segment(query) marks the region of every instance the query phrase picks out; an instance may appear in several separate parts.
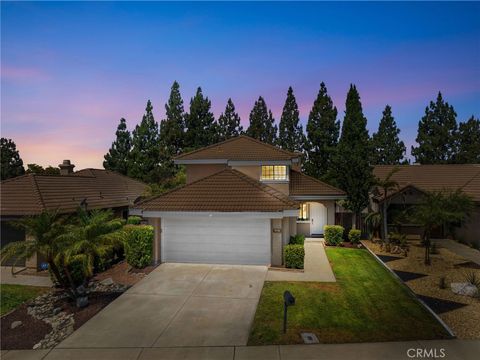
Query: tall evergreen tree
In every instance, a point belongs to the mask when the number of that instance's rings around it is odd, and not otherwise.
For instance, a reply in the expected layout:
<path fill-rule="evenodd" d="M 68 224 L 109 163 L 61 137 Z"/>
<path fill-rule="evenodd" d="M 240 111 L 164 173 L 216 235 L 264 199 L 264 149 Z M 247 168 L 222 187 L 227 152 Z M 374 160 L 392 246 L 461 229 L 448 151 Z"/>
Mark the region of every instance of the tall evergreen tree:
<path fill-rule="evenodd" d="M 250 123 L 248 128 L 245 134 L 251 137 L 270 144 L 275 144 L 277 141 L 277 127 L 271 111 L 268 109 L 263 97 L 260 96 L 258 100 L 255 103 L 253 108 L 250 113 L 249 119 Z"/>
<path fill-rule="evenodd" d="M 239 135 L 243 132 L 243 128 L 240 123 L 240 118 L 238 114 L 235 110 L 234 102 L 229 98 L 224 112 L 220 116 L 218 120 L 218 129 L 219 141 L 223 141 L 228 139 Z"/>
<path fill-rule="evenodd" d="M 455 163 L 480 163 L 480 120 L 475 118 L 473 116 L 467 121 L 459 124 L 458 141 L 458 153 L 456 154 Z"/>
<path fill-rule="evenodd" d="M 425 164 L 441 164 L 454 162 L 456 150 L 457 136 L 457 126 L 456 113 L 453 107 L 443 100 L 441 93 L 439 91 L 436 102 L 431 101 L 429 105 L 425 110 L 425 114 L 419 123 L 416 141 L 419 145 L 416 147 L 412 146 L 412 154 L 418 163 Z"/>
<path fill-rule="evenodd" d="M 173 156 L 177 155 L 182 152 L 184 144 L 185 119 L 185 115 L 183 103 L 179 88 L 179 84 L 176 80 L 172 86 L 168 102 L 165 104 L 166 114 L 166 119 L 163 120 L 160 125 L 160 140 L 165 151 Z"/>
<path fill-rule="evenodd" d="M 322 82 L 316 99 L 310 112 L 306 129 L 307 133 L 305 171 L 308 175 L 328 181 L 331 181 L 330 177 L 333 173 L 333 160 L 338 140 L 340 128 L 340 123 L 337 119 L 337 110 L 331 98 L 328 94 L 325 84 Z"/>
<path fill-rule="evenodd" d="M 293 91 L 292 87 L 288 87 L 287 97 L 283 109 L 279 125 L 279 134 L 278 145 L 285 150 L 303 152 L 305 139 L 302 126 L 299 122 L 299 112 L 297 103 Z"/>
<path fill-rule="evenodd" d="M 3 180 L 25 174 L 25 170 L 23 166 L 23 162 L 16 147 L 16 145 L 11 139 L 7 139 L 2 137 L 0 140 L 1 171 L 1 180 Z"/>
<path fill-rule="evenodd" d="M 127 175 L 128 171 L 128 159 L 131 148 L 131 134 L 127 129 L 126 120 L 122 117 L 116 131 L 116 139 L 112 144 L 110 148 L 108 153 L 104 155 L 104 160 L 103 165 L 105 169 L 115 171 L 122 174 Z"/>
<path fill-rule="evenodd" d="M 378 132 L 373 134 L 372 139 L 373 154 L 372 155 L 372 164 L 377 165 L 391 165 L 400 164 L 403 160 L 406 149 L 404 142 L 399 139 L 400 130 L 397 126 L 393 116 L 392 115 L 391 106 L 386 105 L 382 118 L 380 121 Z"/>
<path fill-rule="evenodd" d="M 208 98 L 203 96 L 202 90 L 199 86 L 197 92 L 190 102 L 190 111 L 185 118 L 186 129 L 185 138 L 185 147 L 191 149 L 195 149 L 210 145 L 218 141 L 217 130 L 217 125 L 215 121 L 213 113 L 211 111 L 211 102 Z"/>
<path fill-rule="evenodd" d="M 371 151 L 369 134 L 366 128 L 367 120 L 363 114 L 363 112 L 359 94 L 355 86 L 351 85 L 347 95 L 345 115 L 342 127 L 341 135 L 338 146 L 338 150 L 335 155 L 335 165 L 336 181 L 339 187 L 347 193 L 347 202 L 346 206 L 358 216 L 363 209 L 368 205 L 369 191 L 373 180 L 372 169 L 369 163 Z"/>
<path fill-rule="evenodd" d="M 160 162 L 161 162 L 160 153 L 159 128 L 158 124 L 155 120 L 153 114 L 153 108 L 150 100 L 148 100 L 145 113 L 140 124 L 136 126 L 132 134 L 132 148 L 129 154 L 128 163 L 128 174 L 129 176 L 143 181 L 147 183 L 155 183 L 159 181 L 161 177 Z"/>

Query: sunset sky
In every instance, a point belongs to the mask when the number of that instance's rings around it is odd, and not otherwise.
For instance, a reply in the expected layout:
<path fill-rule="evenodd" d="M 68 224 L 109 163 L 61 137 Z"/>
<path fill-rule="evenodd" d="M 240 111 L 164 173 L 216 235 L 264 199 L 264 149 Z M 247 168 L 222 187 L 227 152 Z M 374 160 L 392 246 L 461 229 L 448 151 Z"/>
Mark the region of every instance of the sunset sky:
<path fill-rule="evenodd" d="M 198 85 L 210 99 L 216 118 L 223 111 L 228 97 L 232 98 L 240 114 L 244 127 L 248 126 L 248 115 L 257 97 L 262 94 L 278 122 L 288 86 L 292 86 L 299 105 L 302 123 L 306 120 L 321 81 L 325 82 L 339 112 L 339 120 L 343 119 L 345 97 L 350 83 L 357 84 L 371 133 L 376 130 L 384 106 L 390 104 L 408 149 L 414 143 L 418 122 L 424 113 L 425 106 L 441 91 L 447 101 L 455 107 L 460 122 L 473 115 L 480 117 L 480 3 L 157 3 L 9 3 L 1 2 L 1 135 L 15 141 L 25 164 L 57 165 L 64 159 L 71 159 L 77 169 L 102 166 L 103 157 L 112 142 L 119 119 L 125 117 L 130 130 L 140 121 L 148 98 L 152 100 L 156 120 L 160 121 L 165 115 L 164 107 L 173 81 L 179 81 L 186 109 Z"/>

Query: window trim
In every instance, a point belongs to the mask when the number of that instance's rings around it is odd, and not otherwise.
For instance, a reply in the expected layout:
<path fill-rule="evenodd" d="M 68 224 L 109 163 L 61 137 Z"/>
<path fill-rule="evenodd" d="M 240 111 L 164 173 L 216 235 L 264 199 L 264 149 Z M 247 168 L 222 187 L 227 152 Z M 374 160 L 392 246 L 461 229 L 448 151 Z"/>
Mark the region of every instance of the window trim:
<path fill-rule="evenodd" d="M 289 166 L 287 165 L 262 165 L 261 168 L 260 181 L 267 183 L 274 183 L 289 182 Z M 266 171 L 266 168 L 271 168 L 267 177 L 264 177 L 264 168 Z M 275 171 L 279 169 L 277 168 L 284 168 L 285 172 L 284 176 L 280 173 L 284 171 Z M 279 177 L 282 176 L 281 178 Z"/>

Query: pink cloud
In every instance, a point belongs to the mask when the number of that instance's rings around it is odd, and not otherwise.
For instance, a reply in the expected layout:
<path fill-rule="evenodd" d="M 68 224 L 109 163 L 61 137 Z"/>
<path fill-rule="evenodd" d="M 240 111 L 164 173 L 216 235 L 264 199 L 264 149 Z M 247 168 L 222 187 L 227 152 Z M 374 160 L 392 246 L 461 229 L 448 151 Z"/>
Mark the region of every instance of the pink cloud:
<path fill-rule="evenodd" d="M 2 65 L 1 68 L 1 78 L 11 80 L 48 80 L 50 77 L 43 71 L 39 69 L 31 67 L 20 67 L 16 66 Z"/>

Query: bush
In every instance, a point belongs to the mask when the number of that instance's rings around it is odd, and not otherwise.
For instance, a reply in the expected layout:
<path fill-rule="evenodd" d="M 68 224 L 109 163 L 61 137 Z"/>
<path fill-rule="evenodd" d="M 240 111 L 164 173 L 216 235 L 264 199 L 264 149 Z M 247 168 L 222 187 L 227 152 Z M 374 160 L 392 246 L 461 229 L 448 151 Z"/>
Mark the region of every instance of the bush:
<path fill-rule="evenodd" d="M 142 221 L 142 218 L 139 216 L 129 216 L 127 220 L 127 224 L 132 225 L 140 225 Z"/>
<path fill-rule="evenodd" d="M 285 264 L 287 268 L 291 268 L 304 269 L 304 259 L 305 253 L 303 245 L 295 244 L 286 245 L 284 249 Z"/>
<path fill-rule="evenodd" d="M 298 235 L 291 236 L 289 242 L 289 244 L 295 245 L 295 244 L 299 245 L 303 245 L 305 240 L 305 235 L 297 234 Z"/>
<path fill-rule="evenodd" d="M 116 252 L 114 247 L 109 245 L 106 245 L 99 247 L 99 256 L 96 257 L 94 266 L 96 272 L 101 272 L 106 270 L 111 267 L 115 260 L 116 256 Z"/>
<path fill-rule="evenodd" d="M 154 230 L 153 226 L 147 225 L 127 225 L 125 228 L 127 235 L 126 234 L 125 251 L 125 257 L 128 264 L 136 268 L 144 268 L 152 263 L 152 258 L 154 235 Z"/>
<path fill-rule="evenodd" d="M 72 257 L 68 266 L 69 271 L 75 286 L 79 286 L 85 283 L 86 279 L 87 279 L 86 275 L 84 271 L 84 265 L 83 265 L 86 260 L 86 256 L 84 254 L 80 254 Z M 65 273 L 64 268 L 57 263 L 57 265 L 60 275 L 64 280 L 64 282 L 69 283 L 68 279 Z M 49 268 L 50 277 L 52 281 L 55 285 L 59 285 L 55 278 L 50 269 Z"/>
<path fill-rule="evenodd" d="M 348 234 L 349 241 L 353 244 L 357 244 L 360 242 L 361 234 L 361 230 L 355 229 L 351 229 Z"/>
<path fill-rule="evenodd" d="M 338 225 L 325 225 L 324 228 L 324 235 L 326 244 L 332 246 L 336 246 L 342 243 L 343 239 L 344 228 L 342 226 Z"/>

